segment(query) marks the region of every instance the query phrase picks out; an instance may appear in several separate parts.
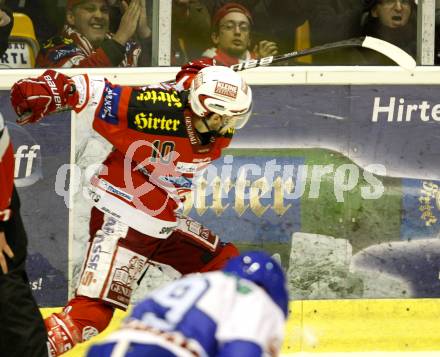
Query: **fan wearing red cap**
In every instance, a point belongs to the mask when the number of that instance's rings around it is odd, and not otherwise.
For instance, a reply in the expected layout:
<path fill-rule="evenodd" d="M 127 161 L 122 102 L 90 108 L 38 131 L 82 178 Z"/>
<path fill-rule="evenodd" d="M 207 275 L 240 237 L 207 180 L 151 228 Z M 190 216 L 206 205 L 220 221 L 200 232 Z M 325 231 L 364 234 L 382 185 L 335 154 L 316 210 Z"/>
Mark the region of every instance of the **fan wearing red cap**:
<path fill-rule="evenodd" d="M 205 51 L 202 56 L 216 59 L 217 63 L 227 66 L 239 63 L 246 60 L 264 57 L 274 55 L 278 52 L 277 44 L 274 42 L 263 40 L 256 44 L 252 52 L 250 51 L 251 43 L 252 16 L 248 9 L 240 4 L 231 2 L 226 4 L 217 10 L 212 18 L 212 28 L 211 39 L 215 47 L 210 48 Z"/>
<path fill-rule="evenodd" d="M 114 67 L 118 66 L 125 67 L 137 66 L 142 44 L 150 48 L 149 40 L 151 33 L 147 23 L 146 0 L 120 1 L 121 9 L 123 14 L 118 29 L 114 35 L 109 32 L 110 20 L 110 0 L 67 0 L 66 13 L 66 22 L 61 34 L 50 39 L 45 43 L 37 58 L 37 67 L 47 68 L 72 67 Z"/>

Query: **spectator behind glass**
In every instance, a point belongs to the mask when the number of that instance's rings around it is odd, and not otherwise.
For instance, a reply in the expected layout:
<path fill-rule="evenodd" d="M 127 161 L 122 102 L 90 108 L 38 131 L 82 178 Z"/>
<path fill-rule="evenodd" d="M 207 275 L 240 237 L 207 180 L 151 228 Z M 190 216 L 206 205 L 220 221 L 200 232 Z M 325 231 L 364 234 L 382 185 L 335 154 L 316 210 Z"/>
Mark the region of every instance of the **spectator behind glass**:
<path fill-rule="evenodd" d="M 8 41 L 13 25 L 13 18 L 11 10 L 10 10 L 5 6 L 0 4 L 0 58 L 4 54 L 8 46 Z"/>
<path fill-rule="evenodd" d="M 172 17 L 172 54 L 171 65 L 181 65 L 199 57 L 204 50 L 210 45 L 210 39 L 211 17 L 209 12 L 203 1 L 199 0 L 173 0 Z"/>
<path fill-rule="evenodd" d="M 110 8 L 107 0 L 67 0 L 66 23 L 60 35 L 49 39 L 43 46 L 36 60 L 37 66 L 41 68 L 80 67 L 134 67 L 138 65 L 146 65 L 146 63 L 139 63 L 139 58 L 142 50 L 140 44 L 131 39 L 135 34 L 144 45 L 143 49 L 148 51 L 151 35 L 151 31 L 147 23 L 147 18 L 145 0 L 132 0 L 128 6 L 125 0 L 119 2 L 123 13 L 118 29 L 114 35 L 109 32 Z"/>
<path fill-rule="evenodd" d="M 365 4 L 368 11 L 364 22 L 362 31 L 364 35 L 376 37 L 389 42 L 401 48 L 415 58 L 417 49 L 417 9 L 414 0 L 367 0 Z M 395 64 L 391 60 L 377 52 L 369 50 L 365 50 L 367 60 L 369 65 L 386 65 Z"/>
<path fill-rule="evenodd" d="M 276 43 L 278 48 L 278 53 L 286 53 L 295 49 L 295 30 L 307 20 L 308 16 L 307 9 L 310 3 L 314 1 L 308 0 L 236 0 L 235 2 L 242 5 L 250 11 L 253 20 L 252 31 L 252 37 L 255 44 L 261 40 L 268 40 Z M 210 13 L 213 14 L 220 8 L 229 2 L 228 0 L 205 0 Z"/>
<path fill-rule="evenodd" d="M 250 13 L 247 8 L 237 3 L 228 3 L 216 11 L 212 19 L 212 28 L 211 39 L 215 46 L 206 50 L 201 56 L 214 58 L 218 64 L 228 66 L 239 63 L 246 60 L 264 57 L 274 55 L 278 53 L 277 44 L 273 42 L 262 40 L 255 45 L 252 52 L 249 49 L 251 45 L 251 34 L 252 18 Z"/>

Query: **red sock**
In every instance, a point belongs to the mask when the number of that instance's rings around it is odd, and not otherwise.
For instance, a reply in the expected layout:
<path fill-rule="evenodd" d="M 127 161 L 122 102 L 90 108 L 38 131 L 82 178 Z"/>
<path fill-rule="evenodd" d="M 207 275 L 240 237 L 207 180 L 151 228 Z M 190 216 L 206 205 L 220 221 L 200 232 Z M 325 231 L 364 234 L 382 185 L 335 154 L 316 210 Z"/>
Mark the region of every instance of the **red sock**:
<path fill-rule="evenodd" d="M 111 306 L 99 300 L 94 299 L 82 296 L 77 296 L 69 301 L 68 305 L 64 309 L 75 323 L 75 325 L 84 330 L 86 327 L 91 326 L 100 332 L 101 332 L 107 327 L 110 322 L 114 312 L 114 307 Z"/>

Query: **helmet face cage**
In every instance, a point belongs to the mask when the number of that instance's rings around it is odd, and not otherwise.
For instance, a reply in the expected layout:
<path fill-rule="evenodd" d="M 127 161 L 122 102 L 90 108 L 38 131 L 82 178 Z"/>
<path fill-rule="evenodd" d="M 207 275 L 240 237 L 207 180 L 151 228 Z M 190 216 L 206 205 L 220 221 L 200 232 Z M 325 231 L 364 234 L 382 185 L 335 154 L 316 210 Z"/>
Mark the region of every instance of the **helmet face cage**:
<path fill-rule="evenodd" d="M 251 251 L 231 259 L 222 270 L 236 275 L 242 278 L 253 281 L 256 284 L 263 288 L 272 299 L 281 309 L 286 318 L 288 314 L 288 305 L 289 299 L 286 284 L 286 280 L 285 275 L 280 265 L 266 253 L 258 251 Z"/>
<path fill-rule="evenodd" d="M 205 117 L 211 113 L 216 113 L 222 116 L 231 117 L 226 119 L 226 124 L 227 128 L 234 128 L 238 129 L 244 126 L 251 114 L 252 104 L 252 93 L 251 89 L 238 73 L 228 67 L 220 66 L 210 66 L 202 69 L 195 77 L 191 84 L 189 100 L 191 108 L 195 114 L 201 117 Z"/>

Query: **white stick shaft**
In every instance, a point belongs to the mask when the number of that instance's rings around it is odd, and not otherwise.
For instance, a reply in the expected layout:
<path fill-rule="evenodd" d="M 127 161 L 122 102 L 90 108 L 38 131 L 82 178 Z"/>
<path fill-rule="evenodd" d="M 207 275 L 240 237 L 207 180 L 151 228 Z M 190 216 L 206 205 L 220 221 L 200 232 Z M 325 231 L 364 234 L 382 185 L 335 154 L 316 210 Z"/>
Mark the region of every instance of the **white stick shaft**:
<path fill-rule="evenodd" d="M 388 42 L 381 40 L 377 38 L 366 36 L 361 46 L 367 48 L 377 51 L 390 58 L 400 66 L 406 69 L 411 70 L 416 67 L 416 63 L 415 59 L 406 52 L 400 48 Z"/>

